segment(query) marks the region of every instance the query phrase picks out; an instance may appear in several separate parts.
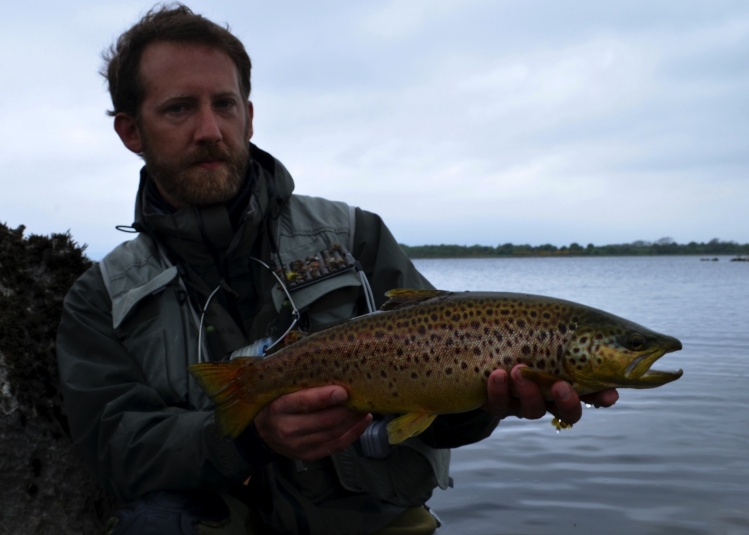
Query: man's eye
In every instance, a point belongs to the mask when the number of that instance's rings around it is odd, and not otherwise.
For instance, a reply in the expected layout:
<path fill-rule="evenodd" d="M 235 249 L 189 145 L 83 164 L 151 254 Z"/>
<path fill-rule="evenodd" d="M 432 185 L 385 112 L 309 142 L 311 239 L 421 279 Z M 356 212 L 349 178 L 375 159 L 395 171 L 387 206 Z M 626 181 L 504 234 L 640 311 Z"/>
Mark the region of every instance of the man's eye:
<path fill-rule="evenodd" d="M 221 109 L 227 109 L 231 108 L 235 105 L 235 101 L 232 99 L 222 99 L 217 101 L 216 100 L 215 107 Z"/>

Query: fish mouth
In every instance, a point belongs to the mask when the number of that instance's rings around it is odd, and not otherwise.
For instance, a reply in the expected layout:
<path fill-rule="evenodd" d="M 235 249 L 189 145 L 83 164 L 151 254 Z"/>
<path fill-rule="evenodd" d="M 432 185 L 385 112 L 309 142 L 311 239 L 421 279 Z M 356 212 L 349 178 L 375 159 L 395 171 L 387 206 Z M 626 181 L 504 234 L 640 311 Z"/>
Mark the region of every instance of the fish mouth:
<path fill-rule="evenodd" d="M 659 386 L 679 379 L 683 374 L 683 370 L 671 371 L 654 370 L 650 367 L 664 355 L 682 349 L 682 343 L 673 338 L 664 346 L 639 356 L 632 361 L 626 368 L 623 375 L 626 379 L 626 386 L 634 388 L 650 388 Z"/>

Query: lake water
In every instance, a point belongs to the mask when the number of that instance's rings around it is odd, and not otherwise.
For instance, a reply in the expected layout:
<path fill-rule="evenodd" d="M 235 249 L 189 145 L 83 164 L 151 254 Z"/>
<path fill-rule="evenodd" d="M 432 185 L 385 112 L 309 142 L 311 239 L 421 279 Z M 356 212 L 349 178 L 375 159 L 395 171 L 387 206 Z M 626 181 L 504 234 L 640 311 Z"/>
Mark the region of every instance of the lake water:
<path fill-rule="evenodd" d="M 454 450 L 452 469 L 455 488 L 436 492 L 430 503 L 444 523 L 439 535 L 550 534 L 749 534 L 749 262 L 731 262 L 729 257 L 707 262 L 695 257 L 610 257 L 602 258 L 560 258 L 417 260 L 416 265 L 439 289 L 509 291 L 540 294 L 568 299 L 606 310 L 682 340 L 684 350 L 664 356 L 654 368 L 685 370 L 680 380 L 653 390 L 620 389 L 619 403 L 608 409 L 584 408 L 583 419 L 570 430 L 556 433 L 548 417 L 537 421 L 510 419 L 503 421 L 491 437 L 479 443 Z"/>

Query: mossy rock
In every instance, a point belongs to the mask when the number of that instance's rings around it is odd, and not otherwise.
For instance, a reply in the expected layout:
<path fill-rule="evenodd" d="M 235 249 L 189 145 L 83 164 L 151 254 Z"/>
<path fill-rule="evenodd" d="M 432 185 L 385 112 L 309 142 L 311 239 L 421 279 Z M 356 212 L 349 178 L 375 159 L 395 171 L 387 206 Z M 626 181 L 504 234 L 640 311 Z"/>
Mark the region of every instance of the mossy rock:
<path fill-rule="evenodd" d="M 61 398 L 55 351 L 56 331 L 59 323 L 63 298 L 72 284 L 91 264 L 82 247 L 76 244 L 68 233 L 46 236 L 32 235 L 24 237 L 24 226 L 12 230 L 0 222 L 0 504 L 0 532 L 17 534 L 102 533 L 107 519 L 114 506 L 114 500 L 104 493 L 80 460 L 68 435 L 68 426 Z"/>

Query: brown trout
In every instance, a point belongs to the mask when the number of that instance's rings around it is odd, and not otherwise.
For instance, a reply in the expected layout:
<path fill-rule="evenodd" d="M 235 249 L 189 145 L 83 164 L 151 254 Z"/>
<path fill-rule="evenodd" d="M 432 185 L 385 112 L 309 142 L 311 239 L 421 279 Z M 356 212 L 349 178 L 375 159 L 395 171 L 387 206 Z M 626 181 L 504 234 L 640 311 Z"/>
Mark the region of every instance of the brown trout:
<path fill-rule="evenodd" d="M 390 299 L 379 311 L 306 336 L 264 358 L 240 357 L 228 362 L 193 364 L 189 369 L 216 406 L 216 418 L 221 431 L 236 438 L 264 406 L 281 395 L 306 388 L 333 384 L 343 386 L 348 392 L 347 406 L 365 412 L 401 414 L 388 425 L 389 442 L 398 443 L 425 430 L 438 414 L 467 412 L 480 407 L 487 401 L 486 380 L 495 368 L 509 370 L 519 362 L 529 366 L 521 371 L 526 378 L 539 384 L 548 399 L 550 386 L 558 380 L 568 381 L 579 395 L 611 388 L 654 388 L 678 379 L 683 373 L 650 370 L 652 364 L 664 354 L 682 349 L 679 341 L 603 311 L 564 300 L 526 294 L 397 289 L 386 293 Z"/>

